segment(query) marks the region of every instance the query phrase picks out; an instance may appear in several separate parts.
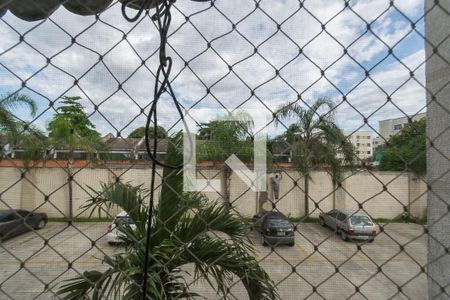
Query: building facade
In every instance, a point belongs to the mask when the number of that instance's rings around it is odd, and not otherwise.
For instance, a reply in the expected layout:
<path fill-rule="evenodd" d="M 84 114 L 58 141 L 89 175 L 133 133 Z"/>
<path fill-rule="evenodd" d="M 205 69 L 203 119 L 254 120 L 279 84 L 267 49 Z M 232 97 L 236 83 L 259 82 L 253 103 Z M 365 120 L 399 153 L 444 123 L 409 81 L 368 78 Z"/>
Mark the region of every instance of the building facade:
<path fill-rule="evenodd" d="M 374 138 L 373 139 L 373 153 L 375 153 L 376 149 L 381 146 L 385 144 L 385 140 L 379 136 L 378 136 Z"/>
<path fill-rule="evenodd" d="M 354 146 L 356 155 L 357 155 L 360 160 L 365 160 L 373 156 L 373 143 L 372 132 L 370 131 L 358 131 L 354 132 L 344 132 L 344 134 L 347 138 L 352 144 Z"/>
<path fill-rule="evenodd" d="M 390 137 L 391 137 L 399 133 L 406 126 L 407 126 L 409 122 L 408 120 L 410 117 L 412 121 L 417 121 L 422 119 L 426 117 L 426 113 L 421 113 L 408 117 L 403 117 L 392 119 L 390 119 L 379 121 L 379 131 L 381 139 L 384 143 L 383 138 L 388 141 Z"/>

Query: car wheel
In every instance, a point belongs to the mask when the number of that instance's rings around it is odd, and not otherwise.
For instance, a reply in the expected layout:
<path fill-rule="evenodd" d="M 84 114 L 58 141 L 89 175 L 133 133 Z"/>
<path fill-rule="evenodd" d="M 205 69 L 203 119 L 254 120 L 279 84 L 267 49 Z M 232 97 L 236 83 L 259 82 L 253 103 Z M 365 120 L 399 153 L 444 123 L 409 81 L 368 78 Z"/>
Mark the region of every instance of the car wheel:
<path fill-rule="evenodd" d="M 268 245 L 263 235 L 261 235 L 261 241 L 263 246 L 267 246 Z"/>
<path fill-rule="evenodd" d="M 348 239 L 347 235 L 343 230 L 342 232 L 341 230 L 340 235 L 343 241 L 347 241 Z"/>
<path fill-rule="evenodd" d="M 289 243 L 288 246 L 293 247 L 295 244 L 295 242 L 291 242 L 293 243 Z"/>
<path fill-rule="evenodd" d="M 319 222 L 321 226 L 325 227 L 326 225 L 323 218 L 319 218 Z"/>
<path fill-rule="evenodd" d="M 1 233 L 0 235 L 0 243 L 2 243 L 3 239 L 3 235 Z"/>
<path fill-rule="evenodd" d="M 369 239 L 369 243 L 373 243 L 374 241 L 374 239 Z"/>
<path fill-rule="evenodd" d="M 47 223 L 46 220 L 42 219 L 41 219 L 38 224 L 37 227 L 37 229 L 41 229 L 45 227 L 46 223 Z"/>
<path fill-rule="evenodd" d="M 108 242 L 107 241 L 108 245 L 113 246 L 117 245 L 113 242 L 109 241 Z"/>

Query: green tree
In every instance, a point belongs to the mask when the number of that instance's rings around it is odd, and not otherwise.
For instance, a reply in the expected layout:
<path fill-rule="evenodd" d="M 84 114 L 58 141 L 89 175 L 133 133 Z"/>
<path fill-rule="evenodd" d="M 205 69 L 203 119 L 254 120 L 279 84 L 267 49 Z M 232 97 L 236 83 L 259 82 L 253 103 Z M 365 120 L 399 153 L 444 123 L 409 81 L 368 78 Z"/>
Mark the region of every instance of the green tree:
<path fill-rule="evenodd" d="M 10 111 L 19 109 L 24 106 L 28 108 L 32 117 L 36 116 L 37 107 L 35 101 L 28 96 L 21 94 L 15 93 L 8 95 L 2 95 L 0 98 L 0 134 L 4 135 L 7 141 L 14 145 L 20 140 L 24 129 L 23 123 L 17 120 Z"/>
<path fill-rule="evenodd" d="M 227 210 L 223 204 L 209 202 L 201 193 L 182 193 L 183 179 L 182 170 L 164 169 L 163 174 L 163 184 L 160 198 L 154 212 L 148 273 L 148 281 L 147 298 L 156 300 L 169 299 L 196 299 L 200 296 L 190 291 L 190 285 L 182 279 L 185 272 L 182 267 L 188 265 L 193 266 L 195 280 L 203 278 L 225 299 L 227 294 L 227 289 L 233 282 L 232 278 L 240 278 L 251 300 L 279 298 L 272 281 L 253 255 L 255 249 L 247 237 L 249 226 L 238 216 Z M 92 210 L 91 214 L 118 205 L 134 220 L 137 228 L 133 229 L 126 223 L 119 227 L 125 247 L 124 251 L 111 257 L 105 256 L 103 260 L 107 267 L 105 271 L 86 271 L 81 276 L 65 281 L 56 293 L 67 300 L 84 299 L 143 299 L 142 291 L 146 237 L 146 229 L 148 208 L 146 198 L 149 193 L 140 186 L 136 187 L 126 183 L 103 184 L 102 191 L 94 191 L 96 196 L 83 207 Z M 171 165 L 180 165 L 182 161 L 178 136 L 168 147 L 167 163 Z"/>
<path fill-rule="evenodd" d="M 292 162 L 295 167 L 304 177 L 304 188 L 305 196 L 304 203 L 305 216 L 309 216 L 309 181 L 312 180 L 311 175 L 311 171 L 321 167 L 328 167 L 334 184 L 340 180 L 343 165 L 352 165 L 355 158 L 354 148 L 336 124 L 335 117 L 333 113 L 334 103 L 330 98 L 320 98 L 309 107 L 305 108 L 296 103 L 291 103 L 280 108 L 277 113 L 276 125 L 278 125 L 284 120 L 295 120 L 283 135 L 285 140 L 290 144 L 292 152 Z"/>
<path fill-rule="evenodd" d="M 79 137 L 100 137 L 100 133 L 95 130 L 95 126 L 89 119 L 84 110 L 84 108 L 79 101 L 82 97 L 71 97 L 63 96 L 62 105 L 57 109 L 57 113 L 48 125 L 49 137 L 58 138 L 67 137 L 63 142 L 69 142 L 71 135 L 75 140 Z"/>
<path fill-rule="evenodd" d="M 145 127 L 140 127 L 132 131 L 128 136 L 128 138 L 143 138 L 145 135 Z M 157 128 L 157 132 L 156 136 L 158 139 L 162 139 L 167 137 L 167 133 L 165 129 L 161 126 L 158 125 Z M 152 139 L 153 139 L 155 135 L 154 132 L 154 127 L 149 127 L 149 138 Z"/>
<path fill-rule="evenodd" d="M 253 143 L 250 138 L 252 134 L 253 122 L 248 114 L 240 113 L 232 120 L 220 119 L 201 124 L 198 133 L 199 143 L 197 147 L 197 161 L 208 161 L 223 162 L 234 153 L 242 162 L 251 162 L 253 159 Z M 223 178 L 224 200 L 228 205 L 230 202 L 230 183 L 232 170 L 226 163 L 223 167 L 224 176 Z"/>
<path fill-rule="evenodd" d="M 34 126 L 28 126 L 26 130 L 21 134 L 19 144 L 18 142 L 18 147 L 23 149 L 23 153 L 21 159 L 23 159 L 25 168 L 28 169 L 31 161 L 37 161 L 45 159 L 45 156 L 48 144 L 47 143 L 48 139 L 44 132 Z"/>
<path fill-rule="evenodd" d="M 426 175 L 426 119 L 420 119 L 422 120 L 412 122 L 400 132 L 389 140 L 385 146 L 381 148 L 382 154 L 379 169 L 386 171 L 405 171 L 403 170 L 411 171 L 418 175 Z"/>
<path fill-rule="evenodd" d="M 106 149 L 101 139 L 100 133 L 95 130 L 95 125 L 89 119 L 84 111 L 84 107 L 79 103 L 80 97 L 68 97 L 64 96 L 62 101 L 62 105 L 57 109 L 57 113 L 49 123 L 48 125 L 49 139 L 48 143 L 55 148 L 66 149 L 68 162 L 67 166 L 69 197 L 69 218 L 73 218 L 73 167 L 75 152 L 80 151 L 86 152 L 91 157 L 96 151 Z"/>
<path fill-rule="evenodd" d="M 46 138 L 44 133 L 38 128 L 23 121 L 17 120 L 11 112 L 13 110 L 18 110 L 24 106 L 29 109 L 31 117 L 35 117 L 37 109 L 36 102 L 28 96 L 23 94 L 14 93 L 14 94 L 5 95 L 0 97 L 0 134 L 3 138 L 5 144 L 9 144 L 12 150 L 19 147 L 24 150 L 23 158 L 27 167 L 30 160 L 35 160 L 42 159 L 45 148 L 45 144 Z"/>

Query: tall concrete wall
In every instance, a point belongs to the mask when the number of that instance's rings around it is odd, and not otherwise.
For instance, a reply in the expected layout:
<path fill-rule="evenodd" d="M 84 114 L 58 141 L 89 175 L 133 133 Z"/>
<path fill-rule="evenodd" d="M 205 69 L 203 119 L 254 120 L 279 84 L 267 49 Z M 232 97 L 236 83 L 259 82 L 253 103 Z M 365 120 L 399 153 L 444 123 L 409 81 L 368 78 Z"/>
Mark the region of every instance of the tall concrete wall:
<path fill-rule="evenodd" d="M 335 188 L 327 172 L 318 172 L 311 173 L 311 180 L 309 184 L 310 190 L 310 202 L 309 200 L 310 215 L 317 218 L 321 211 L 328 211 L 336 207 L 333 200 L 333 195 L 335 192 Z M 303 215 L 305 213 L 302 211 Z M 316 203 L 318 206 L 317 208 Z"/>
<path fill-rule="evenodd" d="M 413 175 L 412 174 L 409 182 L 410 190 L 410 205 L 409 207 L 411 215 L 423 218 L 427 216 L 427 186 L 425 178 L 418 178 Z"/>
<path fill-rule="evenodd" d="M 5 168 L 0 170 L 0 209 L 7 209 L 10 207 L 15 208 L 21 206 L 22 192 L 22 181 L 20 181 L 21 175 L 17 169 L 13 168 Z"/>
<path fill-rule="evenodd" d="M 407 209 L 413 216 L 422 217 L 426 215 L 426 185 L 423 180 L 407 174 L 398 172 L 373 172 L 363 171 L 352 174 L 346 173 L 341 187 L 334 187 L 329 175 L 322 171 L 316 171 L 311 174 L 312 179 L 310 183 L 310 216 L 317 217 L 321 211 L 328 211 L 334 208 L 348 207 L 358 209 L 359 205 L 374 218 L 394 218 L 399 216 Z M 1 195 L 0 208 L 5 208 L 7 204 L 11 207 L 45 212 L 53 217 L 66 217 L 69 211 L 68 196 L 67 175 L 64 169 L 52 168 L 37 168 L 26 173 L 25 177 L 21 179 L 21 173 L 14 168 L 0 168 L 0 191 Z M 105 169 L 87 169 L 75 170 L 74 181 L 74 216 L 89 216 L 89 212 L 79 208 L 94 195 L 89 187 L 99 191 L 102 182 L 107 183 L 114 182 L 118 176 L 124 182 L 129 182 L 135 185 L 141 185 L 146 189 L 150 188 L 150 169 L 127 169 L 123 168 Z M 267 192 L 268 198 L 272 201 L 263 205 L 267 209 L 272 209 L 272 207 L 291 217 L 304 217 L 304 179 L 298 172 L 291 170 L 285 170 L 282 174 L 279 199 L 274 201 L 270 185 Z M 230 184 L 230 197 L 233 209 L 244 216 L 250 217 L 258 211 L 260 194 L 251 190 L 237 175 L 232 173 Z M 198 170 L 197 177 L 223 180 L 223 172 L 216 169 Z M 224 190 L 203 193 L 210 201 L 223 201 Z M 156 183 L 156 199 L 158 199 L 161 184 L 162 170 L 158 169 Z M 116 209 L 110 212 L 112 216 L 117 213 Z"/>
<path fill-rule="evenodd" d="M 407 207 L 409 199 L 408 175 L 394 172 L 372 172 L 364 171 L 351 176 L 346 179 L 345 200 L 346 207 L 356 209 L 361 208 L 375 218 L 394 218 L 399 216 L 405 211 L 403 206 Z"/>

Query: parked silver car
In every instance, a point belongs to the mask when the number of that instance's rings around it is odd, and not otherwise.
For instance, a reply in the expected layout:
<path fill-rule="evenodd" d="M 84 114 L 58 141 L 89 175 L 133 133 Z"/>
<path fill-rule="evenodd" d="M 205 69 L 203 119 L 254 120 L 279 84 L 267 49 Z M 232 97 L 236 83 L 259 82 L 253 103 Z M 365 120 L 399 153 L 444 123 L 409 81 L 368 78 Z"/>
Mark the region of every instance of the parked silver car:
<path fill-rule="evenodd" d="M 329 227 L 339 234 L 344 241 L 351 240 L 366 240 L 372 243 L 379 230 L 378 227 L 367 214 L 362 212 L 343 208 L 344 209 L 334 209 L 327 213 L 321 213 L 319 217 L 320 225 Z"/>

